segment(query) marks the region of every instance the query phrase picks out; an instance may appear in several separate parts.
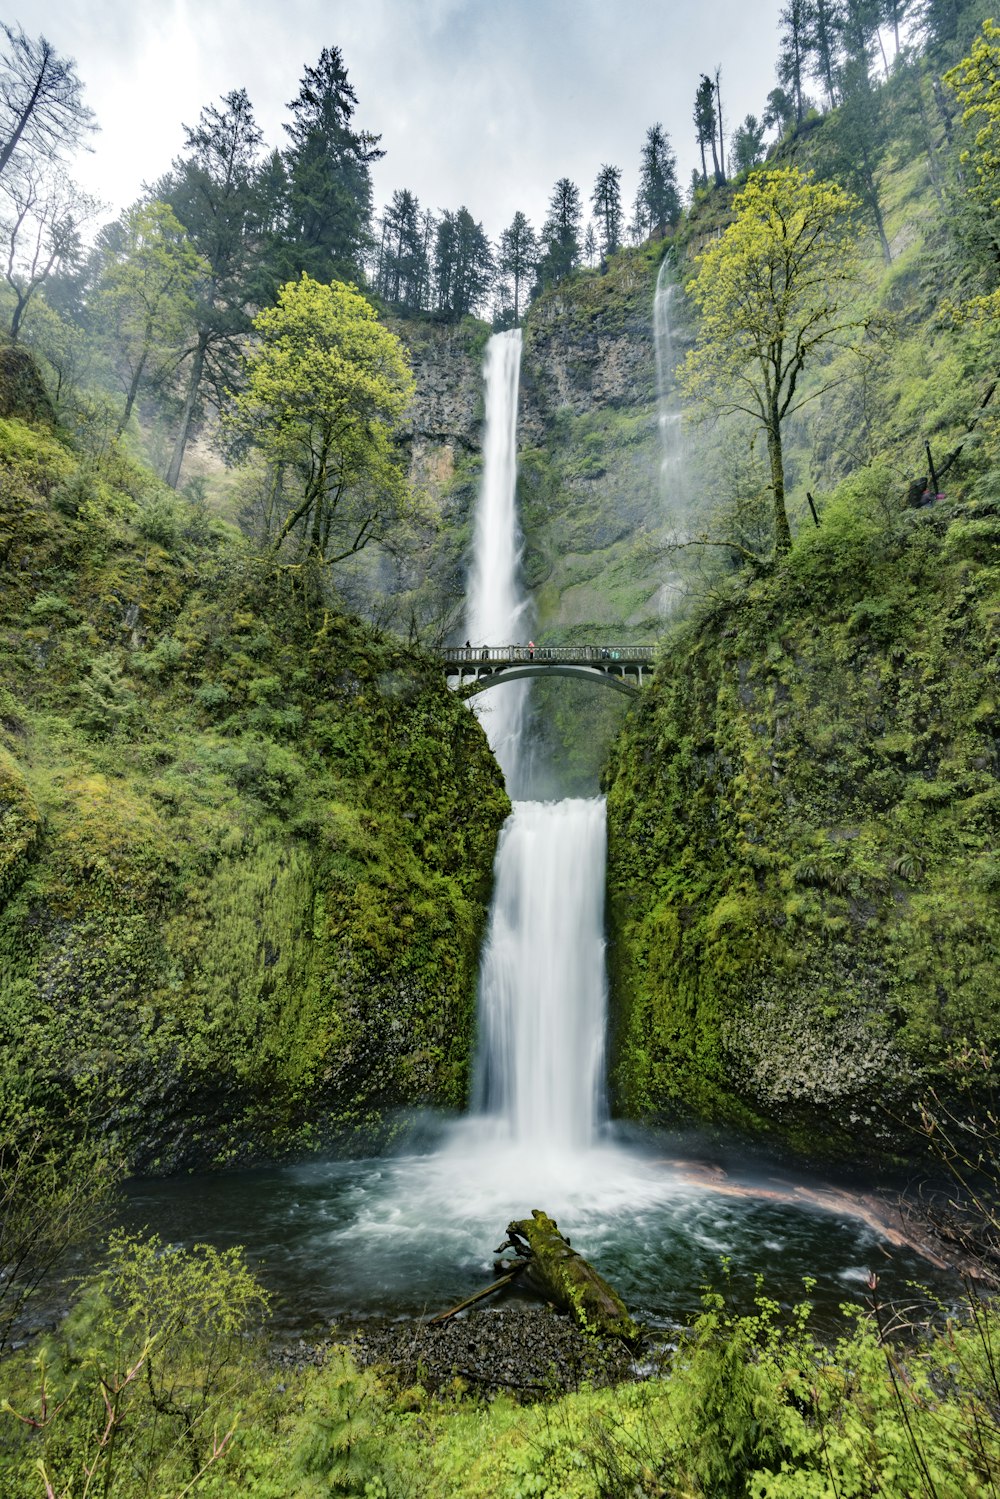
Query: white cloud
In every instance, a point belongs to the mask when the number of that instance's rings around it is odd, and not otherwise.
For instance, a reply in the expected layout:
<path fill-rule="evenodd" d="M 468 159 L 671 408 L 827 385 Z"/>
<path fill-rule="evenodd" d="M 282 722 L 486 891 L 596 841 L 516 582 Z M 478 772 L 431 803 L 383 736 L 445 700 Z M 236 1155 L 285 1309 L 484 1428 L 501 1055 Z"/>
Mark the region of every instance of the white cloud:
<path fill-rule="evenodd" d="M 673 138 L 685 182 L 696 162 L 690 117 L 698 74 L 722 64 L 723 100 L 729 130 L 750 110 L 759 114 L 773 81 L 777 0 L 715 0 L 656 6 L 640 0 L 374 0 L 135 0 L 31 0 L 15 17 L 32 34 L 43 32 L 61 53 L 73 56 L 102 129 L 92 155 L 79 162 L 77 174 L 85 187 L 120 208 L 165 170 L 182 145 L 182 122 L 194 124 L 202 107 L 235 87 L 246 87 L 269 144 L 282 144 L 286 102 L 295 96 L 304 66 L 315 62 L 323 46 L 340 46 L 359 97 L 357 124 L 381 134 L 386 157 L 374 170 L 378 202 L 405 185 L 435 210 L 464 203 L 494 236 L 520 207 L 539 223 L 553 182 L 565 174 L 577 182 L 586 202 L 601 163 L 621 165 L 629 203 L 635 192 L 640 147 L 647 125 L 660 119 Z"/>

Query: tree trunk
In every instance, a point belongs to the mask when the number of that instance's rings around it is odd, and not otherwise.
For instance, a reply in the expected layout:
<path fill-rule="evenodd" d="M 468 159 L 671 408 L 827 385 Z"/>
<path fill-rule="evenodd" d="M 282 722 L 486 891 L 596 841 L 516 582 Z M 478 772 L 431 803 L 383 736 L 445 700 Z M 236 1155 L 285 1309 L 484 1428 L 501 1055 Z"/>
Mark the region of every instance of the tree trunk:
<path fill-rule="evenodd" d="M 20 327 L 30 299 L 30 292 L 26 295 L 14 287 L 16 302 L 15 309 L 10 328 L 10 341 L 14 344 L 18 343 Z"/>
<path fill-rule="evenodd" d="M 115 433 L 116 439 L 121 437 L 129 420 L 139 389 L 148 354 L 144 353 L 138 362 L 128 390 L 125 408 Z"/>
<path fill-rule="evenodd" d="M 774 510 L 775 548 L 776 555 L 787 553 L 791 547 L 791 534 L 785 504 L 785 495 L 782 445 L 779 421 L 775 415 L 767 431 L 768 452 L 770 463 Z"/>
<path fill-rule="evenodd" d="M 520 1257 L 524 1280 L 536 1291 L 570 1314 L 584 1331 L 621 1338 L 629 1342 L 636 1340 L 639 1331 L 620 1298 L 559 1232 L 555 1221 L 536 1208 L 529 1219 L 513 1221 L 508 1226 L 508 1242 L 500 1248 L 513 1248 Z"/>
<path fill-rule="evenodd" d="M 716 95 L 719 143 L 719 154 L 721 178 L 719 185 L 723 184 L 726 180 L 725 148 L 724 141 L 724 127 L 721 96 L 720 70 L 716 70 L 715 79 L 715 91 Z"/>
<path fill-rule="evenodd" d="M 714 130 L 713 131 L 710 144 L 713 162 L 714 177 L 716 186 L 722 186 L 724 180 L 720 169 L 718 153 Z"/>
<path fill-rule="evenodd" d="M 201 330 L 192 358 L 191 372 L 179 430 L 165 480 L 166 484 L 173 489 L 177 488 L 204 366 L 204 361 L 208 340 L 208 333 Z"/>

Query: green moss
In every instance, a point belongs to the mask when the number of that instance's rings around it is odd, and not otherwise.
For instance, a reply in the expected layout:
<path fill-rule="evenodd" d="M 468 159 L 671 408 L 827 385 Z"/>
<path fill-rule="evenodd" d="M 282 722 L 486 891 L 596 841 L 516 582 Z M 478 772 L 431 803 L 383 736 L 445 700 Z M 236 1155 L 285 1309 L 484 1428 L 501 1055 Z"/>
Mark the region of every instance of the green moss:
<path fill-rule="evenodd" d="M 0 502 L 14 578 L 30 551 L 36 587 L 4 589 L 0 611 L 5 666 L 0 724 L 10 751 L 0 750 L 0 1038 L 52 1101 L 99 1086 L 105 1124 L 134 1166 L 155 1169 L 283 1152 L 346 1134 L 362 1147 L 381 1139 L 394 1111 L 432 1102 L 458 1108 L 465 1100 L 478 955 L 497 833 L 510 804 L 481 729 L 427 658 L 373 634 L 217 535 L 189 526 L 185 503 L 173 500 L 171 532 L 132 523 L 134 506 L 59 510 L 42 492 L 32 436 L 20 458 L 8 444 L 13 482 Z M 66 478 L 74 460 L 42 436 L 38 448 Z"/>
<path fill-rule="evenodd" d="M 912 1098 L 942 1071 L 950 1048 L 972 1038 L 993 1049 L 999 1040 L 993 965 L 1000 929 L 992 882 L 998 792 L 993 684 L 1000 569 L 958 556 L 947 538 L 977 523 L 974 510 L 885 516 L 887 480 L 876 471 L 855 479 L 827 504 L 822 530 L 803 533 L 783 568 L 751 585 L 721 616 L 677 629 L 666 645 L 656 683 L 624 725 L 608 774 L 614 982 L 617 1009 L 614 1070 L 620 1104 L 627 1112 L 675 1117 L 692 1112 L 773 1130 L 815 1150 L 859 1154 L 906 1147 L 904 1116 Z"/>

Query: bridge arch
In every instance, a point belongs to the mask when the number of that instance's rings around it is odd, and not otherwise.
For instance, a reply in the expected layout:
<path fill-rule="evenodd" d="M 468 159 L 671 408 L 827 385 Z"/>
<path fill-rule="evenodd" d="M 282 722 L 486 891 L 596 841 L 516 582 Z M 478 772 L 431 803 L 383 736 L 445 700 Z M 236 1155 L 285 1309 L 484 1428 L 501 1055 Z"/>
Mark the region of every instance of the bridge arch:
<path fill-rule="evenodd" d="M 590 666 L 542 662 L 507 666 L 479 676 L 474 682 L 459 687 L 459 694 L 466 699 L 505 682 L 519 679 L 549 676 L 558 676 L 585 680 L 598 683 L 629 696 L 641 696 L 641 687 L 610 671 Z"/>

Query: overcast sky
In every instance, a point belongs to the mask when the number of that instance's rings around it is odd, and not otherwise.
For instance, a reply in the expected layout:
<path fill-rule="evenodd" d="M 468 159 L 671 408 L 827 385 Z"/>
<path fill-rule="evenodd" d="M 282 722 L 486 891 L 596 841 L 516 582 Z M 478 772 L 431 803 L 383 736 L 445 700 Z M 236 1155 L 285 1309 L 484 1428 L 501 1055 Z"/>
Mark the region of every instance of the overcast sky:
<path fill-rule="evenodd" d="M 628 207 L 635 197 L 640 147 L 647 127 L 659 119 L 672 136 L 684 187 L 697 160 L 690 119 L 698 75 L 721 65 L 727 135 L 749 110 L 759 115 L 774 80 L 778 0 L 369 0 L 11 0 L 6 15 L 32 35 L 43 34 L 62 55 L 73 56 L 101 128 L 92 154 L 76 162 L 76 180 L 119 210 L 167 168 L 182 146 L 182 123 L 195 124 L 201 107 L 236 87 L 246 87 L 269 146 L 284 143 L 283 121 L 305 65 L 314 65 L 323 46 L 340 46 L 359 100 L 355 125 L 381 134 L 386 156 L 375 168 L 375 200 L 380 207 L 396 188 L 407 187 L 434 211 L 466 205 L 494 238 L 520 207 L 539 225 L 554 180 L 567 175 L 580 186 L 586 205 L 601 163 L 620 165 Z"/>

